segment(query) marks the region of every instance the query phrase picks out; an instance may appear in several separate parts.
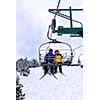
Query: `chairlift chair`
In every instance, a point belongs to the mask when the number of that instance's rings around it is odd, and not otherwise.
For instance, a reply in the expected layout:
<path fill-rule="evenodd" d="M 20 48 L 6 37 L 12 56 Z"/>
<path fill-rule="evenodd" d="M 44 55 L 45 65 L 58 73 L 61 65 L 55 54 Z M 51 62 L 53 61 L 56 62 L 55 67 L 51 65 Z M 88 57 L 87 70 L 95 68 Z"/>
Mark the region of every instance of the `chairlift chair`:
<path fill-rule="evenodd" d="M 41 44 L 39 48 L 39 62 L 40 66 L 44 66 L 45 64 L 44 58 L 45 56 L 48 52 L 51 47 L 53 50 L 53 51 L 58 50 L 60 51 L 60 55 L 61 53 L 63 57 L 62 60 L 62 65 L 67 65 L 68 66 L 72 63 L 73 57 L 73 51 L 71 45 L 69 45 L 69 44 L 64 42 L 58 41 L 55 39 L 56 40 L 52 40 L 52 41 Z M 55 64 L 54 62 L 53 65 Z M 49 63 L 48 65 L 50 65 Z"/>

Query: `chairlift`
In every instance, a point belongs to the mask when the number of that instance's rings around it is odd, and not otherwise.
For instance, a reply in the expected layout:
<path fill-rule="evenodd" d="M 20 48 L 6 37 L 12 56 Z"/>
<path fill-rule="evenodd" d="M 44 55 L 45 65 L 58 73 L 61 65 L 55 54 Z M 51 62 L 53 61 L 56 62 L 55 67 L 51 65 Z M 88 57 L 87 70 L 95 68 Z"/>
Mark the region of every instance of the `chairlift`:
<path fill-rule="evenodd" d="M 67 66 L 71 65 L 73 58 L 73 52 L 72 48 L 70 44 L 64 42 L 58 41 L 56 39 L 52 40 L 52 41 L 41 44 L 39 48 L 39 62 L 40 66 L 44 66 L 45 64 L 44 58 L 46 54 L 49 50 L 51 48 L 54 50 L 52 51 L 59 50 L 60 51 L 60 55 L 61 53 L 63 57 L 62 60 L 62 65 L 67 65 Z M 53 65 L 55 64 L 54 62 Z"/>

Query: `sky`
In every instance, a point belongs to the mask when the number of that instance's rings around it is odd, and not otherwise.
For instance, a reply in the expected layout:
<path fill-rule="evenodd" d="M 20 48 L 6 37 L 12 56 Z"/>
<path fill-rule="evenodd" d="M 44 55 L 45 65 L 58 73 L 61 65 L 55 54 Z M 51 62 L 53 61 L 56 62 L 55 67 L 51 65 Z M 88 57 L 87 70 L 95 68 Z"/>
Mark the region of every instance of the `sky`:
<path fill-rule="evenodd" d="M 38 59 L 38 49 L 41 44 L 48 41 L 46 34 L 47 36 L 48 27 L 51 23 L 51 21 L 54 15 L 48 12 L 48 9 L 51 9 L 56 8 L 58 1 L 58 0 L 24 0 L 17 0 L 16 3 L 16 57 L 17 59 L 21 57 L 27 57 L 31 58 L 33 57 L 37 59 Z M 67 35 L 63 35 L 62 37 L 57 36 L 57 34 L 52 35 L 58 39 L 56 40 L 60 40 L 69 43 L 73 48 L 77 47 L 82 44 L 82 38 L 71 38 Z M 82 8 L 83 6 L 83 1 L 81 0 L 62 0 L 61 1 L 59 8 L 65 8 L 65 9 L 70 7 L 71 6 L 73 8 Z M 68 26 L 69 28 L 69 21 L 66 20 L 62 18 L 58 17 L 57 18 L 57 26 L 62 26 L 66 27 Z M 73 14 L 74 19 L 82 22 L 82 11 L 81 13 Z M 79 24 L 75 24 L 74 26 L 79 26 Z M 77 53 L 83 50 L 78 50 L 80 51 L 76 51 L 76 53 Z"/>

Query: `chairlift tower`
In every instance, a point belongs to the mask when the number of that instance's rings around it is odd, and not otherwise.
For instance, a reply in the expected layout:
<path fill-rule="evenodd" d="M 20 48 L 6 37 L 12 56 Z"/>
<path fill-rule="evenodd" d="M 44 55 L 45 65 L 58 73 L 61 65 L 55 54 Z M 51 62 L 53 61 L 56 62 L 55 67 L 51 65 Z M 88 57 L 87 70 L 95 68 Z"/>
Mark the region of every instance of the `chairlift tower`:
<path fill-rule="evenodd" d="M 62 36 L 64 34 L 70 34 L 70 37 L 82 37 L 83 39 L 83 24 L 82 23 L 78 21 L 73 19 L 72 14 L 72 12 L 77 11 L 83 11 L 83 9 L 72 9 L 70 6 L 69 9 L 49 9 L 48 11 L 51 13 L 66 19 L 69 20 L 70 20 L 70 27 L 65 28 L 62 26 L 58 26 L 58 28 L 56 31 L 55 27 L 56 29 L 56 25 L 52 24 L 52 28 L 53 26 L 52 31 L 53 33 L 57 33 L 59 35 L 57 36 Z M 73 27 L 73 22 L 79 23 L 81 26 L 79 27 Z M 69 16 L 61 13 L 61 11 L 69 11 Z"/>

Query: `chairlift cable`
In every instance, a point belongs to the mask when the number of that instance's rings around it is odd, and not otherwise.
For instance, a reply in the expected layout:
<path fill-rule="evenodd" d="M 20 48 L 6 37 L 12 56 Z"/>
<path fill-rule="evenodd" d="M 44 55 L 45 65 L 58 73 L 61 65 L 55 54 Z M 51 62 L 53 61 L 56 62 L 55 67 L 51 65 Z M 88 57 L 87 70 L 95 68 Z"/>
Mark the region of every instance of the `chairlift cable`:
<path fill-rule="evenodd" d="M 59 0 L 57 6 L 56 10 L 57 8 L 58 10 L 61 0 Z M 56 18 L 57 12 L 56 12 L 54 16 L 54 20 Z"/>
<path fill-rule="evenodd" d="M 81 48 L 83 45 L 81 45 L 73 49 L 74 50 Z"/>
<path fill-rule="evenodd" d="M 75 50 L 80 48 L 84 45 L 81 45 L 77 47 L 72 50 L 74 54 L 73 57 L 76 55 L 75 52 Z"/>

